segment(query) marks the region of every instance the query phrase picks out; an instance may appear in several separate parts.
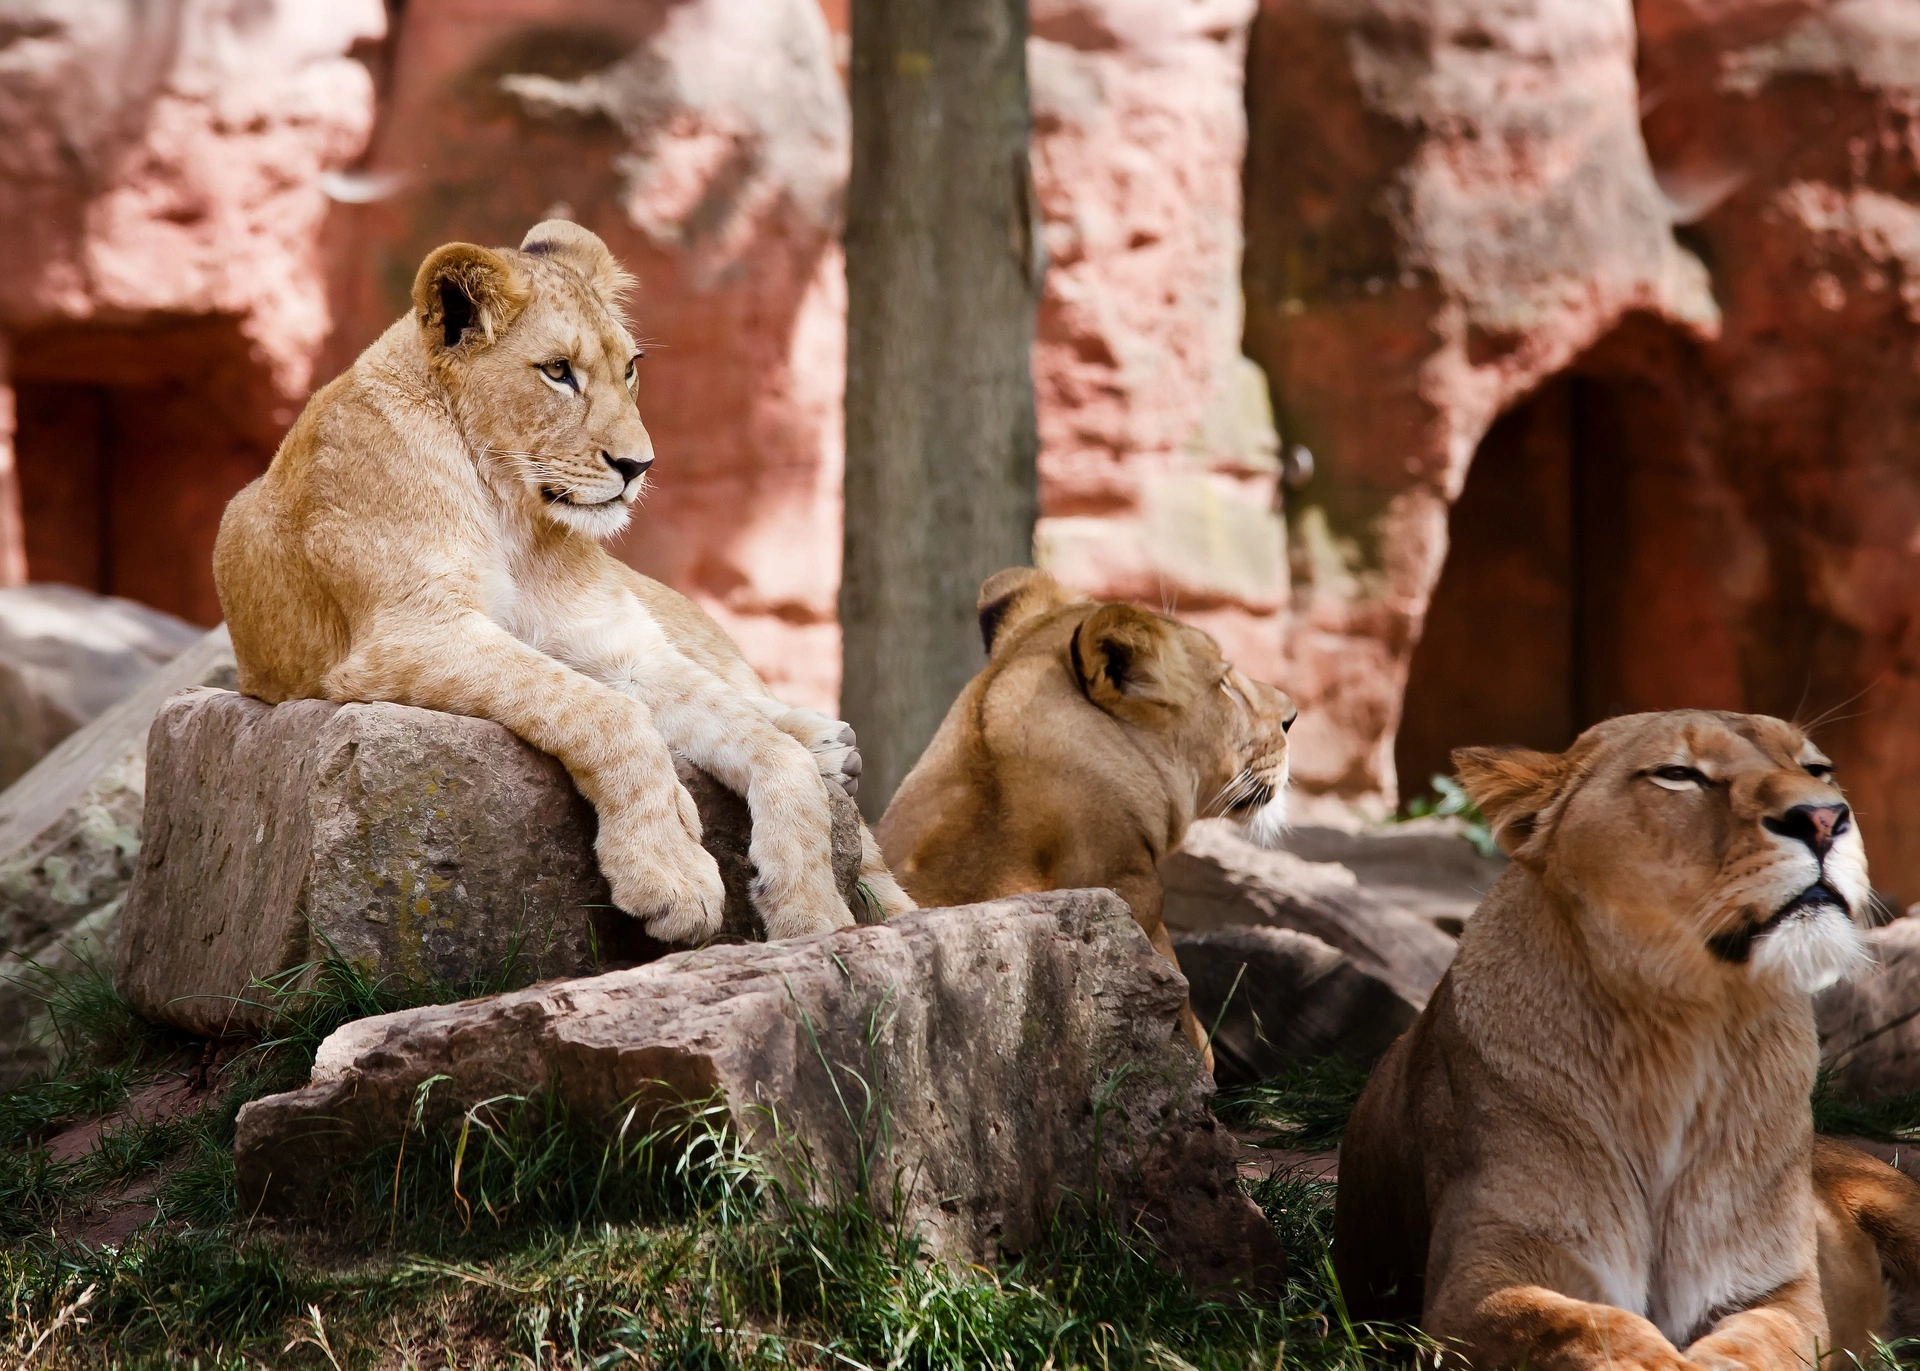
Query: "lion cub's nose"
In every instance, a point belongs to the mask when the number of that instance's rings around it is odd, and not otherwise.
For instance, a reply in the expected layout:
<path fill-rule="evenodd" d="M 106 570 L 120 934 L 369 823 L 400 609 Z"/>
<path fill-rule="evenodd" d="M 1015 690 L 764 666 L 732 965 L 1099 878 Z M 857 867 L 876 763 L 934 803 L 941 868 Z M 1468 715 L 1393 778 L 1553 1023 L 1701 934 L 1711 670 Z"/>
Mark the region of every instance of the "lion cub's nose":
<path fill-rule="evenodd" d="M 653 458 L 642 460 L 616 457 L 603 450 L 601 455 L 606 464 L 619 474 L 625 482 L 630 482 L 648 470 L 653 463 Z"/>
<path fill-rule="evenodd" d="M 1824 857 L 1837 837 L 1847 832 L 1850 826 L 1850 809 L 1843 803 L 1827 805 L 1804 804 L 1791 807 L 1782 816 L 1765 818 L 1762 822 L 1767 829 L 1782 836 L 1802 841 L 1818 856 Z"/>

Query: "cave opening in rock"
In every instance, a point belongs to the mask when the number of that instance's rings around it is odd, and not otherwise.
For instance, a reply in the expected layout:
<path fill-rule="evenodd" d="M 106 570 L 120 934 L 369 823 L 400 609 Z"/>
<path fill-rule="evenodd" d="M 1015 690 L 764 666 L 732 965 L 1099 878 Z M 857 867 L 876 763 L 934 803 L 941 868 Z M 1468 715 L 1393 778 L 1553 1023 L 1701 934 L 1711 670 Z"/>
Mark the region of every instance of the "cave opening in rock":
<path fill-rule="evenodd" d="M 1449 520 L 1449 549 L 1411 665 L 1394 757 L 1402 800 L 1427 792 L 1431 776 L 1448 772 L 1450 749 L 1470 744 L 1512 744 L 1559 750 L 1594 721 L 1642 709 L 1746 707 L 1739 640 L 1750 608 L 1763 597 L 1767 556 L 1717 463 L 1712 422 L 1693 347 L 1653 320 L 1635 318 L 1500 417 L 1481 441 Z"/>
<path fill-rule="evenodd" d="M 138 600 L 193 621 L 210 625 L 221 618 L 211 576 L 212 546 L 224 505 L 241 486 L 264 471 L 288 416 L 255 349 L 232 318 L 202 315 L 117 326 L 75 325 L 21 335 L 13 340 L 11 377 L 16 400 L 16 457 L 29 580 L 66 583 Z"/>

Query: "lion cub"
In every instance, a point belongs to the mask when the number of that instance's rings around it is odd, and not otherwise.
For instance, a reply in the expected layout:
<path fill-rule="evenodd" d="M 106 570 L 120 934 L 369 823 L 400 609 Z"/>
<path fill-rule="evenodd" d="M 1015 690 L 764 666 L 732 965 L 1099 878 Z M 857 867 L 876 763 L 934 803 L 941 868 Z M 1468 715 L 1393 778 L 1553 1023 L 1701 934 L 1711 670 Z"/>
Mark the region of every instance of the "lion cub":
<path fill-rule="evenodd" d="M 1284 823 L 1289 729 L 1297 712 L 1286 695 L 1233 669 L 1207 633 L 1135 607 L 1076 600 L 1045 572 L 1016 567 L 996 573 L 980 588 L 979 619 L 990 661 L 961 693 L 876 827 L 880 845 L 909 894 L 926 905 L 953 905 L 1064 887 L 1109 887 L 1123 897 L 1161 955 L 1179 966 L 1161 915 L 1163 895 L 1157 867 L 1199 817 L 1230 815 L 1262 843 L 1274 840 Z M 1195 1046 L 1206 1052 L 1205 1036 L 1189 1006 L 1182 1021 Z"/>
<path fill-rule="evenodd" d="M 854 922 L 831 877 L 829 816 L 822 778 L 852 790 L 861 766 L 847 725 L 776 701 L 721 629 L 687 599 L 624 566 L 598 545 L 624 528 L 655 457 L 635 400 L 637 348 L 618 306 L 631 282 L 596 235 L 568 221 L 538 223 L 515 251 L 449 243 L 426 257 L 412 286 L 413 308 L 307 404 L 263 476 L 234 497 L 220 525 L 214 569 L 245 692 L 266 700 L 389 701 L 493 719 L 562 762 L 599 817 L 596 851 L 615 903 L 664 941 L 696 943 L 719 931 L 724 899 L 719 869 L 700 843 L 700 820 L 668 753 L 678 752 L 748 800 L 755 901 L 770 938 L 803 935 Z M 887 914 L 912 907 L 866 835 L 863 882 Z"/>
<path fill-rule="evenodd" d="M 1682 711 L 1615 718 L 1586 731 L 1564 755 L 1472 748 L 1453 754 L 1460 778 L 1514 859 L 1463 933 L 1458 957 L 1417 1021 L 1378 1065 L 1350 1121 L 1342 1148 L 1334 1241 L 1335 1268 L 1354 1317 L 1414 1319 L 1474 1367 L 1809 1368 L 1834 1348 L 1867 1355 L 1870 1334 L 1888 1332 L 1887 1279 L 1906 1304 L 1920 1271 L 1920 1185 L 1860 1152 L 1813 1136 L 1809 1097 L 1819 1056 L 1810 997 L 1866 960 L 1855 922 L 1870 898 L 1862 841 L 1829 762 L 1797 728 L 1765 716 Z"/>

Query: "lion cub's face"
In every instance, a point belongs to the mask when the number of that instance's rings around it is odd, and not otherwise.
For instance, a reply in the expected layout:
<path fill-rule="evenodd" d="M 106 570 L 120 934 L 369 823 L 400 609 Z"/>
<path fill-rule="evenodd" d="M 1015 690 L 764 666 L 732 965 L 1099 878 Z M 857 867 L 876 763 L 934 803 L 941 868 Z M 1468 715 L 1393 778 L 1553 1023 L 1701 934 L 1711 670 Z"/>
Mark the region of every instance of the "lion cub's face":
<path fill-rule="evenodd" d="M 1555 891 L 1626 927 L 1635 938 L 1707 973 L 1785 982 L 1810 992 L 1827 987 L 1862 963 L 1867 956 L 1856 923 L 1866 912 L 1871 893 L 1861 836 L 1828 760 L 1796 727 L 1766 716 L 1684 711 L 1615 718 L 1588 730 L 1560 757 L 1514 750 L 1466 749 L 1454 755 L 1460 776 L 1516 859 L 1538 870 Z"/>
<path fill-rule="evenodd" d="M 640 352 L 618 312 L 618 298 L 630 283 L 599 238 L 574 223 L 556 220 L 534 226 L 517 252 L 451 244 L 434 251 L 421 266 L 413 291 L 424 346 L 477 458 L 518 498 L 529 515 L 596 538 L 612 537 L 625 525 L 655 456 L 635 400 Z"/>

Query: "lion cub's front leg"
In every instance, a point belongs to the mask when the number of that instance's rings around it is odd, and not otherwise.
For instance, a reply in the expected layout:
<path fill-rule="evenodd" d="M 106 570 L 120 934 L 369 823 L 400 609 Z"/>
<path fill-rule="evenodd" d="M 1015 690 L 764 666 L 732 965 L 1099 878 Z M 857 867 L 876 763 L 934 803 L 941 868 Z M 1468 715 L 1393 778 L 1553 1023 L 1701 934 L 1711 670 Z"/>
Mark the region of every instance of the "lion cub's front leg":
<path fill-rule="evenodd" d="M 680 652 L 638 600 L 614 594 L 596 603 L 575 603 L 569 615 L 554 614 L 542 637 L 565 662 L 647 705 L 669 747 L 746 799 L 751 817 L 750 858 L 757 872 L 751 897 L 770 938 L 802 936 L 850 924 L 854 918 L 839 894 L 832 870 L 831 823 L 822 771 L 808 745 L 773 722 L 788 712 L 766 697 L 744 693 Z"/>
<path fill-rule="evenodd" d="M 643 702 L 590 678 L 515 638 L 477 612 L 459 612 L 437 622 L 412 613 L 370 633 L 328 677 L 327 694 L 332 700 L 382 700 L 495 720 L 561 762 L 598 816 L 597 856 L 617 907 L 642 920 L 650 936 L 674 943 L 702 943 L 720 930 L 725 894 L 717 864 L 700 844 L 701 826 L 696 807 L 675 775 L 671 756 Z"/>
<path fill-rule="evenodd" d="M 800 741 L 812 754 L 822 777 L 852 798 L 857 796 L 862 764 L 855 733 L 850 724 L 804 708 L 787 708 L 769 699 L 761 705 L 777 728 Z M 886 919 L 918 907 L 892 874 L 866 823 L 861 823 L 862 856 L 859 881 L 868 913 Z"/>

